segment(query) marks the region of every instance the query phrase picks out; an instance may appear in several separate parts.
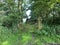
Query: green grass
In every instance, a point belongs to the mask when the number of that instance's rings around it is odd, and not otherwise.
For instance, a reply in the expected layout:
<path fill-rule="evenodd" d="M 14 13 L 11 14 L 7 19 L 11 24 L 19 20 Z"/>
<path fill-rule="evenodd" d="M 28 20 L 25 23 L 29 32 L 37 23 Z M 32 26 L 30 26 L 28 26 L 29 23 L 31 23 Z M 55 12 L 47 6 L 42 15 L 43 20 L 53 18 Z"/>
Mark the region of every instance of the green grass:
<path fill-rule="evenodd" d="M 35 35 L 33 32 L 25 31 L 18 30 L 13 33 L 12 34 L 12 29 L 9 29 L 5 27 L 1 26 L 0 27 L 0 45 L 30 45 L 28 44 L 33 45 L 44 45 L 46 43 L 60 43 L 60 35 L 55 35 L 49 36 L 41 34 L 43 35 L 41 35 L 37 33 Z M 37 31 L 37 30 L 36 29 L 36 31 Z M 17 32 L 18 32 L 18 33 L 17 34 Z M 40 32 L 39 31 L 39 33 L 40 33 Z"/>
<path fill-rule="evenodd" d="M 11 33 L 11 30 L 7 29 L 8 28 L 2 27 L 0 25 L 0 30 L 1 34 L 0 37 L 1 41 L 1 45 L 11 45 L 16 41 L 17 37 L 17 36 Z"/>

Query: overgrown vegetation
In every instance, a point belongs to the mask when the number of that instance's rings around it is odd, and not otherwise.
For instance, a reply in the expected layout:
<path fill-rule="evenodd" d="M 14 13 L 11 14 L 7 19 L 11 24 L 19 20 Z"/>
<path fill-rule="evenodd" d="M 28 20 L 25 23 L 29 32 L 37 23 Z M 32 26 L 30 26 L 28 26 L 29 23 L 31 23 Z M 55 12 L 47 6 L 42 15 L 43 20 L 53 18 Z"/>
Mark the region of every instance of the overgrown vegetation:
<path fill-rule="evenodd" d="M 52 43 L 57 44 L 59 44 L 60 42 L 60 0 L 29 0 L 31 1 L 28 0 L 24 1 L 26 0 L 21 1 L 23 0 L 18 0 L 18 2 L 16 2 L 13 0 L 5 0 L 7 1 L 3 1 L 6 3 L 1 2 L 0 5 L 0 45 L 41 45 L 54 44 Z M 31 10 L 32 12 L 30 16 L 32 17 L 30 18 L 29 20 L 27 15 L 26 12 L 27 10 Z M 23 18 L 26 18 L 27 19 L 25 23 L 23 23 Z M 31 3 L 32 5 L 31 7 L 30 5 Z M 27 1 L 29 2 L 26 2 Z M 28 5 L 29 4 L 29 7 Z"/>

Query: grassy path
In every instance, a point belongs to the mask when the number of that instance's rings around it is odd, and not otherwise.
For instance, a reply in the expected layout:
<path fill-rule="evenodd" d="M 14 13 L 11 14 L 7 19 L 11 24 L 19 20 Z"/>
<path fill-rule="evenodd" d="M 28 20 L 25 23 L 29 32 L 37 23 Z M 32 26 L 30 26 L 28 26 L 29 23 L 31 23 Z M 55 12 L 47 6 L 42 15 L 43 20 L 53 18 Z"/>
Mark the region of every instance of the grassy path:
<path fill-rule="evenodd" d="M 20 32 L 18 33 L 14 32 L 16 33 L 11 33 L 11 30 L 10 30 L 5 27 L 0 26 L 0 45 L 45 45 L 45 43 L 60 43 L 60 36 L 58 34 L 56 38 L 55 36 L 50 37 L 42 35 L 43 36 L 40 35 L 28 32 Z M 17 29 L 17 31 L 18 31 L 18 30 Z M 59 38 L 58 39 L 58 37 L 59 37 Z"/>

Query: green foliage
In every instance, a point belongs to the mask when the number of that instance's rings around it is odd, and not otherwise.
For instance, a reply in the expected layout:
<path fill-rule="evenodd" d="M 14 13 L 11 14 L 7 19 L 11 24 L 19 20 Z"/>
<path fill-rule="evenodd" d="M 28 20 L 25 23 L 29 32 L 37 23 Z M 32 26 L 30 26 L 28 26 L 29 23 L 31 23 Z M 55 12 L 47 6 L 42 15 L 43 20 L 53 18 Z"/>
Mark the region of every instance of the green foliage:
<path fill-rule="evenodd" d="M 32 19 L 38 20 L 37 19 L 39 16 L 42 17 L 42 22 L 45 23 L 45 21 L 48 25 L 49 24 L 53 25 L 54 22 L 54 24 L 58 23 L 56 24 L 60 23 L 60 15 L 59 11 L 60 13 L 59 9 L 60 11 L 60 5 L 59 7 L 60 3 L 60 2 L 59 2 L 56 0 L 34 0 L 35 2 L 32 8 L 32 12 L 33 14 Z M 55 14 L 54 15 L 54 13 L 55 13 Z"/>
<path fill-rule="evenodd" d="M 2 21 L 2 24 L 3 26 L 12 27 L 14 23 L 15 26 L 19 21 L 19 17 L 20 18 L 17 14 L 13 15 L 15 14 L 9 14 L 9 15 L 4 17 Z"/>
<path fill-rule="evenodd" d="M 58 2 L 57 1 L 54 5 L 54 6 L 49 12 L 47 15 L 46 19 L 45 17 L 44 19 L 47 24 L 53 25 L 57 25 L 58 24 L 59 26 L 60 22 L 60 12 L 59 14 L 60 10 L 59 12 L 60 8 L 60 5 L 59 7 L 60 3 Z M 44 21 L 43 20 L 43 22 L 44 22 Z"/>
<path fill-rule="evenodd" d="M 36 0 L 32 8 L 34 14 L 36 14 L 38 16 L 42 16 L 42 14 L 44 14 L 43 16 L 45 16 L 45 13 L 47 13 L 47 11 L 48 11 L 50 7 L 48 6 L 51 6 L 47 3 L 51 1 L 44 0 L 46 1 L 42 0 Z"/>
<path fill-rule="evenodd" d="M 0 7 L 4 6 L 4 3 L 0 3 Z"/>
<path fill-rule="evenodd" d="M 1 35 L 0 35 L 0 41 L 1 42 L 0 45 L 12 45 L 15 44 L 14 42 L 16 42 L 18 37 L 17 34 L 15 35 L 12 33 L 12 30 L 8 29 L 9 28 L 3 27 L 3 26 L 0 26 L 0 31 L 1 33 L 0 33 Z M 17 44 L 17 43 L 16 44 Z"/>
<path fill-rule="evenodd" d="M 32 45 L 37 45 L 35 44 L 39 45 L 42 44 L 40 45 L 44 45 L 48 43 L 60 43 L 60 36 L 59 35 L 55 35 L 48 37 L 50 36 L 41 35 L 35 34 L 27 31 L 25 32 L 26 31 L 21 31 L 18 33 L 14 32 L 17 34 L 12 33 L 10 29 L 6 28 L 7 27 L 0 26 L 0 30 L 1 34 L 0 37 L 1 41 L 0 39 L 1 43 L 0 44 L 3 45 L 18 45 L 16 44 L 21 45 L 27 45 L 31 44 Z M 19 31 L 18 29 L 17 31 Z"/>
<path fill-rule="evenodd" d="M 20 8 L 21 8 L 21 7 L 20 3 L 23 3 L 21 2 L 17 2 L 19 3 L 16 7 L 14 0 L 6 0 L 6 4 L 4 4 L 0 3 L 0 10 L 2 10 L 6 12 L 4 13 L 8 12 L 6 13 L 8 14 L 0 15 L 0 45 L 45 45 L 47 43 L 60 43 L 60 1 L 58 0 L 34 0 L 35 1 L 35 2 L 32 7 L 32 14 L 30 15 L 32 15 L 31 19 L 28 23 L 24 24 L 20 24 L 19 26 L 20 26 L 18 30 L 17 25 L 18 24 L 21 22 L 21 18 L 24 16 L 22 16 L 23 14 L 20 15 L 20 13 L 23 13 Z M 42 23 L 43 21 L 42 29 L 40 30 L 38 30 L 37 25 L 37 21 L 38 17 L 42 17 Z M 25 0 L 24 1 L 24 2 L 26 5 Z M 50 15 L 51 13 L 52 15 L 53 16 Z M 22 26 L 23 29 L 21 29 Z M 56 24 L 59 23 L 58 25 Z M 32 1 L 34 1 L 32 0 L 30 0 Z M 55 11 L 55 15 L 54 13 Z M 51 25 L 48 25 L 49 24 Z"/>

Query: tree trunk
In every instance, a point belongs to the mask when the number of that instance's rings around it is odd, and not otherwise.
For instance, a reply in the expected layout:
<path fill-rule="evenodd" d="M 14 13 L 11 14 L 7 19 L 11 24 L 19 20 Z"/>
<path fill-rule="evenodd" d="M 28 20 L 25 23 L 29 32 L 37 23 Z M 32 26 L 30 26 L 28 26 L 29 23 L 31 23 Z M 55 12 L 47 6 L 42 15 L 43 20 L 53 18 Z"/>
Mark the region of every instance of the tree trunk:
<path fill-rule="evenodd" d="M 18 0 L 18 10 L 20 16 L 20 0 Z"/>
<path fill-rule="evenodd" d="M 38 25 L 38 30 L 42 29 L 42 18 L 40 17 L 38 17 L 38 23 L 37 21 Z"/>

